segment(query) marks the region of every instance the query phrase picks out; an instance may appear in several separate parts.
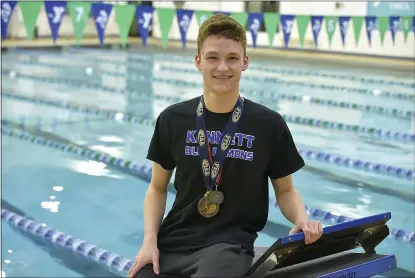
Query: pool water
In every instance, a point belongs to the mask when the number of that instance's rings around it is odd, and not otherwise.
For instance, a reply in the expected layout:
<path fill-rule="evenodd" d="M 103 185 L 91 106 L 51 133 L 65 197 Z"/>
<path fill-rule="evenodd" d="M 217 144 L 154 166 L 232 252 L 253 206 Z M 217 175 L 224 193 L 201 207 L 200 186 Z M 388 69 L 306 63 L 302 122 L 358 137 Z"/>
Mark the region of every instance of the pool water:
<path fill-rule="evenodd" d="M 141 245 L 143 236 L 143 203 L 148 181 L 142 180 L 100 162 L 3 135 L 2 140 L 2 207 L 25 215 L 39 222 L 131 259 L 135 257 Z M 84 106 L 92 106 L 154 119 L 166 107 L 181 99 L 188 99 L 201 94 L 201 80 L 192 63 L 193 57 L 188 54 L 134 50 L 117 50 L 67 49 L 62 51 L 46 50 L 21 50 L 2 55 L 2 93 L 19 94 L 33 100 L 39 98 Z M 410 83 L 414 82 L 414 75 L 396 75 L 351 68 L 337 68 L 326 66 L 313 66 L 281 62 L 276 65 L 255 57 L 245 75 L 260 78 L 268 76 L 305 84 L 279 84 L 274 82 L 262 82 L 243 77 L 241 88 L 245 90 L 244 96 L 269 107 L 283 114 L 409 133 L 415 133 L 414 117 L 405 118 L 297 101 L 277 98 L 279 94 L 319 98 L 414 111 L 414 100 L 359 93 L 303 85 L 318 84 L 384 91 L 414 95 L 414 89 L 406 86 L 304 75 L 298 71 L 322 71 L 342 76 L 357 76 Z M 388 227 L 403 229 L 407 232 L 414 232 L 414 184 L 411 180 L 377 174 L 307 159 L 307 167 L 294 175 L 294 182 L 307 206 L 354 218 L 390 211 L 393 215 Z M 2 96 L 2 120 L 10 129 L 15 124 L 28 128 L 33 127 L 53 138 L 62 138 L 117 157 L 143 164 L 150 163 L 145 158 L 154 126 L 125 121 L 30 101 Z M 414 169 L 414 145 L 412 141 L 372 138 L 368 135 L 292 123 L 288 123 L 298 148 L 400 167 Z M 73 277 L 117 275 L 90 263 L 84 263 L 79 259 L 47 246 L 11 228 L 3 222 L 2 269 L 7 277 L 60 276 Z M 415 271 L 414 244 L 389 237 L 376 249 L 381 253 L 397 254 L 399 268 L 410 273 Z M 257 240 L 256 245 L 271 245 L 278 237 L 285 236 L 291 225 L 270 201 L 269 223 Z M 174 192 L 169 190 L 166 214 L 174 200 Z M 292 69 L 298 73 L 282 73 L 281 69 Z M 277 73 L 269 72 L 270 68 L 281 70 Z M 269 92 L 265 97 L 260 91 Z"/>

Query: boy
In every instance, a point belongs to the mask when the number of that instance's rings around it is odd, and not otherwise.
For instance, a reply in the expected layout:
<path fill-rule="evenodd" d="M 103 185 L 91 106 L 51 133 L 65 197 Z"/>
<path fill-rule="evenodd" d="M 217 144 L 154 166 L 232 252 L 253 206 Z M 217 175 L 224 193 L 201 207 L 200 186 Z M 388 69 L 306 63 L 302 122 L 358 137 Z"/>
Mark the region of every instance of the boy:
<path fill-rule="evenodd" d="M 172 105 L 163 111 L 158 117 L 147 158 L 153 161 L 152 178 L 144 202 L 144 238 L 143 245 L 130 270 L 129 277 L 160 277 L 155 274 L 192 277 L 242 277 L 251 265 L 254 255 L 253 245 L 259 231 L 263 229 L 267 220 L 269 203 L 268 178 L 271 179 L 279 206 L 284 216 L 294 224 L 289 234 L 304 231 L 306 244 L 315 242 L 322 234 L 322 225 L 318 222 L 308 220 L 303 202 L 293 186 L 291 175 L 303 167 L 305 163 L 297 150 L 288 127 L 282 117 L 276 112 L 240 96 L 239 85 L 242 72 L 248 68 L 248 58 L 246 54 L 246 30 L 237 22 L 224 14 L 216 14 L 201 25 L 197 41 L 198 52 L 195 58 L 196 66 L 203 76 L 203 96 Z M 176 170 L 174 185 L 177 191 L 176 199 L 171 210 L 163 221 L 168 183 L 175 168 Z"/>

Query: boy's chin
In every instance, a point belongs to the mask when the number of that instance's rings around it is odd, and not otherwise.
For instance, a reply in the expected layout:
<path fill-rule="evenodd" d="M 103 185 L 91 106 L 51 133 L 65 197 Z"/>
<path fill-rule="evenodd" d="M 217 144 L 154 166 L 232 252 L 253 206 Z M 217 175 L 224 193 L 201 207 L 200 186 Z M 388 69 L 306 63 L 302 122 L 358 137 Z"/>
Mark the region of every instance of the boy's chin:
<path fill-rule="evenodd" d="M 212 91 L 213 92 L 217 94 L 225 94 L 230 93 L 235 90 L 235 88 L 230 86 L 213 86 L 211 87 Z"/>

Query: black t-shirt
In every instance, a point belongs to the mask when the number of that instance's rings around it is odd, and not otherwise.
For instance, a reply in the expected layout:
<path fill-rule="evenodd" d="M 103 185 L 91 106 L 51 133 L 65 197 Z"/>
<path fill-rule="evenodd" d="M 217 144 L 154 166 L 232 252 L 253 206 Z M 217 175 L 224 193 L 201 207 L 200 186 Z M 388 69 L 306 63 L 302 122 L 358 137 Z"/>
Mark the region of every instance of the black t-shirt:
<path fill-rule="evenodd" d="M 164 169 L 175 170 L 174 186 L 177 192 L 172 208 L 162 222 L 158 236 L 158 246 L 160 251 L 188 251 L 220 242 L 237 244 L 253 252 L 253 246 L 259 232 L 264 228 L 268 217 L 269 199 L 269 178 L 274 179 L 289 175 L 304 167 L 304 161 L 298 152 L 286 123 L 280 114 L 245 98 L 243 114 L 224 163 L 219 189 L 224 195 L 224 200 L 217 215 L 207 219 L 200 215 L 197 208 L 198 201 L 206 194 L 202 172 L 201 162 L 197 152 L 196 111 L 200 97 L 171 105 L 161 112 L 157 119 L 154 133 L 150 145 L 147 158 L 160 164 Z M 212 148 L 216 148 L 221 139 L 221 134 L 229 118 L 231 113 L 214 113 L 205 109 L 207 137 Z"/>

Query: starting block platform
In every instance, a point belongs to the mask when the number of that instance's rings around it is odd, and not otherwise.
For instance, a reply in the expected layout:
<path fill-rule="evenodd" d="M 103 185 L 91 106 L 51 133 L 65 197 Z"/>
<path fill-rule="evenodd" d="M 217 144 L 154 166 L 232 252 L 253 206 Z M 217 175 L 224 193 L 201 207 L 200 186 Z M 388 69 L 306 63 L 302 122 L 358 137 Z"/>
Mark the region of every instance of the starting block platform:
<path fill-rule="evenodd" d="M 270 247 L 255 247 L 256 256 L 252 265 L 244 277 L 288 278 L 305 277 L 332 277 L 343 278 L 372 277 L 393 270 L 397 268 L 397 260 L 394 254 L 377 254 L 375 249 L 389 234 L 389 229 L 386 224 L 391 218 L 392 213 L 388 212 L 327 227 L 323 229 L 323 234 L 320 239 L 312 244 L 306 245 L 304 241 L 304 234 L 300 233 L 280 238 Z M 363 248 L 364 252 L 351 252 L 352 249 Z"/>

